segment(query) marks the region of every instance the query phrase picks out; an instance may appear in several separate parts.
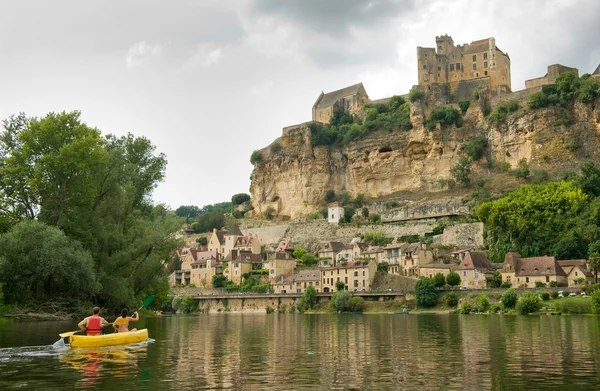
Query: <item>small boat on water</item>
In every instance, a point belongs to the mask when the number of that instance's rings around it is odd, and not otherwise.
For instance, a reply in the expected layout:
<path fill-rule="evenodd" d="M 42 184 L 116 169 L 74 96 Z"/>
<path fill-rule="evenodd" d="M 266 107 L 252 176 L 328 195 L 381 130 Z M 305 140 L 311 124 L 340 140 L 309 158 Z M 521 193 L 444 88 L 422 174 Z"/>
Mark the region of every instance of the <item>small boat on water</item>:
<path fill-rule="evenodd" d="M 138 343 L 148 339 L 148 329 L 142 329 L 140 330 L 121 333 L 116 333 L 100 335 L 71 335 L 69 338 L 70 346 L 80 348 L 98 347 L 120 345 L 124 345 Z"/>

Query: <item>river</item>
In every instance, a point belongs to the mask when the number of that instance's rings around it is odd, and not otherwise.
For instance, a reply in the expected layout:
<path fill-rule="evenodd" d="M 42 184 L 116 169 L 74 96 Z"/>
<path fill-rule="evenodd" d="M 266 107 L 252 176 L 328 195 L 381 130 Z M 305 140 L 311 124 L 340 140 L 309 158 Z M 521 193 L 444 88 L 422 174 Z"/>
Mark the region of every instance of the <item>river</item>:
<path fill-rule="evenodd" d="M 241 390 L 538 390 L 588 390 L 596 388 L 600 379 L 600 317 L 584 316 L 419 315 L 381 314 L 358 315 L 239 314 L 200 315 L 142 318 L 136 326 L 149 328 L 151 341 L 132 346 L 97 349 L 53 349 L 58 333 L 77 329 L 74 322 L 32 322 L 0 320 L 0 389 L 41 390 L 90 389 L 109 390 L 178 390 L 224 389 Z"/>

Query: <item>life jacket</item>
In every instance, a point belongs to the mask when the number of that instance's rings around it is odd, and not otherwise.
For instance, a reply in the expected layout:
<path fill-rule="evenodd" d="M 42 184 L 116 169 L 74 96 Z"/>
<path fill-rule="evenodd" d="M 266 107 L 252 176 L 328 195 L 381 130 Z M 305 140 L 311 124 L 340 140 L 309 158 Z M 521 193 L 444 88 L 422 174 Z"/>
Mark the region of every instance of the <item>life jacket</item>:
<path fill-rule="evenodd" d="M 88 322 L 86 331 L 87 335 L 98 335 L 102 333 L 101 321 L 101 317 L 96 317 L 92 316 L 88 318 Z"/>

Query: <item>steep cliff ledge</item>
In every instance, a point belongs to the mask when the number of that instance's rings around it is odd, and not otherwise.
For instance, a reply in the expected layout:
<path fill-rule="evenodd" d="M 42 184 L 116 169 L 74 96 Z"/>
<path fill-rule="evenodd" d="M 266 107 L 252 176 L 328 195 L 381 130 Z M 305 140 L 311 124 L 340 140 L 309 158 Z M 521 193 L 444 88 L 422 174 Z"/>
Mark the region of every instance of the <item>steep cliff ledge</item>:
<path fill-rule="evenodd" d="M 448 197 L 441 184 L 452 180 L 451 169 L 464 154 L 464 145 L 473 135 L 482 134 L 487 140 L 486 156 L 473 164 L 473 177 L 491 180 L 498 175 L 503 175 L 497 167 L 505 162 L 514 168 L 524 158 L 531 169 L 542 169 L 551 174 L 576 167 L 585 160 L 597 160 L 600 155 L 600 98 L 588 104 L 576 103 L 567 110 L 556 107 L 533 110 L 527 107 L 528 91 L 493 97 L 481 95 L 479 104 L 473 101 L 462 119 L 463 123 L 460 128 L 438 126 L 430 131 L 424 125 L 424 119 L 429 117 L 433 108 L 439 105 L 429 99 L 427 104 L 418 101 L 410 104 L 410 117 L 414 128 L 410 131 L 379 131 L 345 145 L 313 146 L 308 123 L 284 128 L 282 137 L 274 142 L 277 148 L 271 146 L 261 150 L 262 160 L 256 163 L 252 174 L 251 191 L 253 205 L 257 213 L 262 213 L 270 206 L 279 214 L 295 218 L 312 212 L 323 205 L 326 191 L 331 189 L 338 193 L 347 192 L 353 196 L 361 193 L 372 200 L 405 191 L 420 194 L 429 198 L 437 194 L 441 197 Z M 492 109 L 511 99 L 517 101 L 520 108 L 509 115 L 506 120 L 491 126 L 481 109 L 488 103 Z"/>

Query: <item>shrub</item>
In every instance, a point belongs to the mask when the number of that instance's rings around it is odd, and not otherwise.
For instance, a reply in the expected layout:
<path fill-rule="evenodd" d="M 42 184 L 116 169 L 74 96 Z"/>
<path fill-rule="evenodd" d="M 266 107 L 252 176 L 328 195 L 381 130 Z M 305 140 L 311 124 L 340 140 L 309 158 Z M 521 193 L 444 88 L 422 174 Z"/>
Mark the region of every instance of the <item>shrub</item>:
<path fill-rule="evenodd" d="M 557 287 L 558 285 L 557 281 L 550 281 L 549 284 L 550 287 Z"/>
<path fill-rule="evenodd" d="M 349 299 L 348 304 L 348 309 L 353 312 L 359 312 L 363 311 L 365 307 L 364 300 L 362 297 L 356 296 L 354 296 Z"/>
<path fill-rule="evenodd" d="M 435 287 L 439 289 L 446 285 L 446 282 L 445 277 L 441 272 L 434 275 L 432 281 Z"/>
<path fill-rule="evenodd" d="M 559 295 L 558 291 L 552 291 L 550 295 L 552 298 L 553 299 L 557 299 Z"/>
<path fill-rule="evenodd" d="M 345 312 L 349 310 L 349 302 L 352 296 L 349 292 L 345 291 L 339 291 L 334 293 L 331 300 L 330 305 L 335 311 L 340 312 Z"/>
<path fill-rule="evenodd" d="M 374 224 L 379 224 L 382 220 L 382 219 L 381 215 L 377 214 L 373 214 L 369 216 L 369 221 Z"/>
<path fill-rule="evenodd" d="M 421 101 L 425 97 L 425 93 L 421 87 L 419 86 L 413 86 L 408 95 L 409 101 L 412 102 Z"/>
<path fill-rule="evenodd" d="M 366 203 L 366 199 L 364 195 L 362 194 L 358 194 L 354 200 L 353 203 L 356 208 L 360 208 L 361 207 Z"/>
<path fill-rule="evenodd" d="M 282 149 L 282 147 L 280 143 L 278 142 L 274 142 L 270 147 L 270 152 L 274 154 L 275 154 L 281 151 Z"/>
<path fill-rule="evenodd" d="M 223 275 L 214 275 L 212 278 L 212 287 L 215 288 L 221 288 L 225 287 L 225 282 L 226 284 L 227 278 Z"/>
<path fill-rule="evenodd" d="M 573 314 L 585 314 L 592 313 L 593 304 L 592 301 L 587 298 L 581 297 L 567 297 L 562 300 L 558 301 L 555 306 L 556 310 L 562 313 Z"/>
<path fill-rule="evenodd" d="M 451 173 L 454 179 L 459 182 L 466 186 L 470 185 L 470 178 L 472 163 L 471 159 L 463 155 L 459 160 L 459 161 L 455 166 L 451 168 Z"/>
<path fill-rule="evenodd" d="M 506 162 L 501 162 L 499 166 L 500 171 L 505 172 L 509 171 L 511 168 L 511 167 L 510 163 Z"/>
<path fill-rule="evenodd" d="M 309 253 L 305 254 L 304 254 L 301 259 L 304 266 L 312 266 L 318 263 L 318 259 L 312 254 Z"/>
<path fill-rule="evenodd" d="M 483 157 L 485 150 L 487 146 L 487 140 L 485 136 L 481 134 L 477 134 L 471 138 L 464 148 L 466 154 L 474 161 L 478 161 Z"/>
<path fill-rule="evenodd" d="M 315 288 L 311 285 L 309 285 L 306 289 L 302 296 L 303 301 L 307 306 L 309 309 L 313 309 L 313 308 L 316 303 L 317 293 Z"/>
<path fill-rule="evenodd" d="M 171 306 L 174 311 L 178 311 L 181 307 L 182 297 L 178 296 L 174 296 L 172 301 Z"/>
<path fill-rule="evenodd" d="M 518 299 L 518 295 L 516 290 L 514 288 L 510 288 L 503 294 L 500 301 L 504 306 L 506 308 L 513 308 L 516 304 Z"/>
<path fill-rule="evenodd" d="M 459 298 L 457 294 L 453 292 L 450 292 L 444 295 L 444 300 L 445 304 L 449 307 L 454 307 L 458 304 Z"/>
<path fill-rule="evenodd" d="M 231 199 L 232 203 L 236 205 L 240 205 L 248 201 L 250 201 L 251 198 L 249 194 L 243 193 L 239 193 L 234 195 L 233 195 Z"/>
<path fill-rule="evenodd" d="M 459 106 L 463 114 L 465 114 L 470 106 L 470 101 L 466 100 L 468 101 L 462 101 L 458 103 Z"/>
<path fill-rule="evenodd" d="M 454 107 L 450 106 L 446 106 L 444 107 L 438 107 L 433 110 L 429 118 L 425 123 L 425 125 L 429 130 L 433 130 L 438 122 L 443 126 L 450 126 L 455 125 L 458 129 L 462 124 L 462 118 L 460 114 Z"/>
<path fill-rule="evenodd" d="M 256 150 L 252 152 L 250 159 L 251 164 L 256 165 L 254 164 L 258 163 L 262 162 L 263 158 L 261 151 L 257 150 Z"/>
<path fill-rule="evenodd" d="M 537 288 L 544 288 L 546 287 L 546 283 L 540 281 L 536 281 L 535 286 Z"/>
<path fill-rule="evenodd" d="M 485 294 L 481 294 L 477 296 L 477 311 L 483 313 L 488 311 L 490 304 L 489 299 Z"/>
<path fill-rule="evenodd" d="M 503 282 L 500 287 L 506 289 L 511 288 L 512 284 L 507 282 Z"/>
<path fill-rule="evenodd" d="M 381 231 L 375 231 L 373 232 L 369 232 L 365 233 L 363 240 L 364 242 L 368 243 L 373 246 L 385 246 L 391 243 L 392 243 L 393 239 L 392 237 L 388 237 L 384 235 Z"/>
<path fill-rule="evenodd" d="M 472 304 L 468 301 L 466 299 L 457 310 L 458 313 L 463 314 L 470 314 L 473 310 Z"/>
<path fill-rule="evenodd" d="M 342 281 L 336 281 L 335 286 L 337 291 L 343 291 L 345 288 L 345 283 Z"/>
<path fill-rule="evenodd" d="M 461 279 L 459 274 L 456 272 L 451 272 L 446 276 L 446 280 L 447 284 L 453 287 L 457 286 L 461 283 Z"/>
<path fill-rule="evenodd" d="M 523 294 L 517 302 L 516 307 L 517 311 L 521 314 L 524 315 L 538 311 L 540 307 L 540 298 L 536 293 L 528 292 Z"/>
<path fill-rule="evenodd" d="M 477 87 L 474 91 L 472 96 L 473 100 L 478 100 L 479 98 L 479 93 L 485 88 L 483 87 Z"/>
<path fill-rule="evenodd" d="M 505 124 L 510 114 L 516 111 L 520 108 L 517 102 L 513 100 L 511 100 L 502 105 L 498 106 L 491 112 L 487 118 L 488 123 L 492 126 L 496 127 L 500 127 L 501 125 Z"/>
<path fill-rule="evenodd" d="M 190 295 L 185 295 L 181 301 L 181 309 L 182 309 L 184 313 L 190 313 L 194 311 L 197 307 L 195 304 L 193 297 Z"/>
<path fill-rule="evenodd" d="M 274 312 L 274 308 L 269 305 L 265 308 L 267 314 L 270 314 Z"/>
<path fill-rule="evenodd" d="M 426 277 L 422 277 L 416 282 L 415 289 L 415 294 L 417 305 L 420 307 L 433 307 L 437 302 L 437 295 L 436 288 L 432 280 Z"/>
<path fill-rule="evenodd" d="M 543 301 L 548 301 L 550 298 L 550 293 L 545 291 L 540 293 L 540 296 Z"/>
<path fill-rule="evenodd" d="M 382 273 L 387 274 L 389 269 L 389 264 L 386 262 L 381 262 L 377 264 L 377 272 L 381 272 Z"/>
<path fill-rule="evenodd" d="M 524 157 L 518 162 L 518 166 L 513 172 L 514 176 L 517 178 L 521 178 L 525 179 L 529 177 L 530 171 L 528 166 L 527 161 Z"/>
<path fill-rule="evenodd" d="M 536 183 L 541 183 L 546 182 L 549 180 L 549 176 L 548 172 L 542 169 L 535 169 L 533 172 L 533 181 Z"/>
<path fill-rule="evenodd" d="M 592 294 L 591 299 L 591 308 L 594 314 L 600 314 L 600 289 L 596 289 Z"/>
<path fill-rule="evenodd" d="M 355 209 L 351 207 L 345 207 L 344 210 L 344 217 L 343 215 L 344 222 L 349 223 L 351 222 L 353 217 L 355 213 Z"/>
<path fill-rule="evenodd" d="M 330 189 L 326 191 L 325 196 L 325 201 L 330 203 L 331 202 L 335 201 L 336 197 L 336 194 L 334 190 Z"/>
<path fill-rule="evenodd" d="M 275 209 L 271 206 L 270 206 L 268 207 L 267 207 L 264 213 L 264 217 L 269 220 L 272 220 L 274 216 Z"/>
<path fill-rule="evenodd" d="M 389 109 L 392 110 L 396 110 L 406 103 L 406 102 L 403 97 L 397 96 L 392 96 L 388 104 Z"/>

